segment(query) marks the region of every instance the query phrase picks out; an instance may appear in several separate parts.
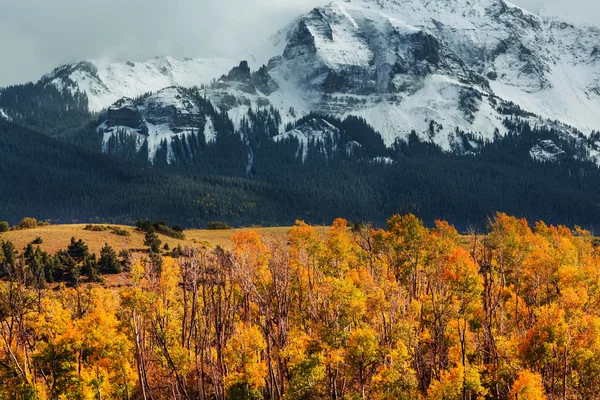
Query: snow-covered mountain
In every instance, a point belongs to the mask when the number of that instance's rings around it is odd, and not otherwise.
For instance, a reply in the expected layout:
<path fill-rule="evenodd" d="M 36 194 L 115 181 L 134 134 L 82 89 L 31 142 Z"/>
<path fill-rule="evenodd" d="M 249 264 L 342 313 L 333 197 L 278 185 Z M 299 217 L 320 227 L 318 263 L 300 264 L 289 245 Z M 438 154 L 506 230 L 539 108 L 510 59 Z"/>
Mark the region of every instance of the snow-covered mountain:
<path fill-rule="evenodd" d="M 237 62 L 230 59 L 192 59 L 188 58 L 181 60 L 170 57 L 157 57 L 144 62 L 132 62 L 114 63 L 103 61 L 88 61 L 60 66 L 42 78 L 43 82 L 54 85 L 59 89 L 66 88 L 73 92 L 78 90 L 87 93 L 90 111 L 99 111 L 108 107 L 123 97 L 133 98 L 149 92 L 155 92 L 164 88 L 173 86 L 190 87 L 210 83 L 212 79 L 217 79 Z"/>
<path fill-rule="evenodd" d="M 434 140 L 445 148 L 449 148 L 452 132 L 456 129 L 481 133 L 484 137 L 491 138 L 495 129 L 503 131 L 503 113 L 498 109 L 504 99 L 544 119 L 557 120 L 588 133 L 600 126 L 600 30 L 592 27 L 580 27 L 533 15 L 503 0 L 352 0 L 334 2 L 325 7 L 315 9 L 299 21 L 292 31 L 283 55 L 270 61 L 269 72 L 281 87 L 292 86 L 303 100 L 305 108 L 341 115 L 353 114 L 363 116 L 379 130 L 388 144 L 413 129 L 428 135 L 432 120 L 438 127 Z"/>
<path fill-rule="evenodd" d="M 113 133 L 134 130 L 140 143 L 147 139 L 150 155 L 155 153 L 157 144 L 165 140 L 203 129 L 204 116 L 181 121 L 182 112 L 195 113 L 194 105 L 172 100 L 182 93 L 175 88 L 160 92 L 135 105 L 139 126 L 130 126 L 114 116 L 131 108 L 132 101 L 127 99 L 111 104 L 122 97 L 130 98 L 172 86 L 201 86 L 200 95 L 228 114 L 237 128 L 246 118 L 249 110 L 274 109 L 278 112 L 279 134 L 284 135 L 288 124 L 313 111 L 342 118 L 351 115 L 363 117 L 380 133 L 388 146 L 414 131 L 424 139 L 433 141 L 446 150 L 452 150 L 459 131 L 490 140 L 506 132 L 504 119 L 511 115 L 573 134 L 578 130 L 587 135 L 600 128 L 600 28 L 579 26 L 530 13 L 504 0 L 338 0 L 298 18 L 278 35 L 279 42 L 263 54 L 274 53 L 268 64 L 252 72 L 248 63 L 230 60 L 180 60 L 164 57 L 141 63 L 84 62 L 60 67 L 43 78 L 43 82 L 74 91 L 85 91 L 91 110 L 97 111 L 110 106 L 108 119 L 100 128 L 105 134 L 105 144 Z M 178 110 L 172 120 L 156 122 L 153 112 L 167 110 Z M 331 135 L 324 126 L 322 137 Z M 542 146 L 533 153 L 541 154 Z"/>

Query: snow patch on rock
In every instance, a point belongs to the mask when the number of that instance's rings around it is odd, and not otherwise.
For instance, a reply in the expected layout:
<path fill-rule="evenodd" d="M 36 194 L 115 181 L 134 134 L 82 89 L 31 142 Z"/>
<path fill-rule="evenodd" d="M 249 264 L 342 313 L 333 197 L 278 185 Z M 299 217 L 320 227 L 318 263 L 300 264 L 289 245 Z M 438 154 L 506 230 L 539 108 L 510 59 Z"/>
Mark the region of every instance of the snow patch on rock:
<path fill-rule="evenodd" d="M 309 147 L 314 147 L 318 148 L 320 152 L 327 156 L 329 147 L 334 153 L 337 149 L 337 145 L 340 135 L 340 130 L 328 122 L 321 119 L 313 119 L 292 130 L 271 138 L 277 143 L 288 140 L 295 140 L 299 143 L 296 153 L 296 158 L 301 157 L 303 162 L 306 162 L 308 155 Z"/>
<path fill-rule="evenodd" d="M 4 119 L 10 122 L 12 120 L 5 111 L 1 108 L 0 109 L 0 118 Z"/>
<path fill-rule="evenodd" d="M 542 162 L 558 162 L 562 160 L 566 155 L 565 151 L 560 148 L 551 140 L 541 140 L 531 148 L 529 153 L 532 159 Z"/>

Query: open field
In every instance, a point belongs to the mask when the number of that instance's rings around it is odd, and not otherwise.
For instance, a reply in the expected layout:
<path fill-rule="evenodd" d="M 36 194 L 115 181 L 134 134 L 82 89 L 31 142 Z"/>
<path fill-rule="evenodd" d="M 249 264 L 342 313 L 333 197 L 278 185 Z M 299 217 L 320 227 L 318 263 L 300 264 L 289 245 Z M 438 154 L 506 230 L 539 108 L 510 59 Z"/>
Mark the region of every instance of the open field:
<path fill-rule="evenodd" d="M 130 231 L 130 236 L 120 236 L 109 231 L 92 231 L 84 230 L 86 224 L 72 224 L 70 225 L 52 225 L 22 230 L 17 230 L 0 233 L 0 240 L 11 241 L 19 251 L 38 237 L 42 239 L 41 249 L 50 253 L 54 253 L 62 249 L 66 249 L 72 237 L 83 240 L 89 247 L 90 252 L 98 254 L 106 242 L 117 251 L 125 249 L 135 251 L 144 250 L 144 233 L 131 226 L 112 225 Z M 185 230 L 186 240 L 178 240 L 160 234 L 158 235 L 163 244 L 168 243 L 170 248 L 178 246 L 205 246 L 211 248 L 218 246 L 228 249 L 232 247 L 231 236 L 237 232 L 251 230 L 258 231 L 267 241 L 285 237 L 291 227 L 272 227 L 266 228 L 231 229 L 227 230 Z M 324 233 L 327 228 L 318 226 L 318 230 Z"/>

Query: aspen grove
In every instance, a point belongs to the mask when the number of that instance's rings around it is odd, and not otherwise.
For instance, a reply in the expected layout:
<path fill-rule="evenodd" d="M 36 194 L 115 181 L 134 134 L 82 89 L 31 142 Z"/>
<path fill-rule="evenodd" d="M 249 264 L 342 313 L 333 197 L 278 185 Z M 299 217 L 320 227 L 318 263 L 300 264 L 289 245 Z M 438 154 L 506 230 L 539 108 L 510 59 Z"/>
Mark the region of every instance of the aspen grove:
<path fill-rule="evenodd" d="M 586 231 L 536 223 L 533 228 L 525 221 L 497 213 L 485 234 L 460 235 L 450 224 L 439 221 L 430 229 L 414 215 L 392 216 L 385 230 L 336 220 L 324 236 L 311 226 L 298 221 L 285 240 L 266 241 L 254 231 L 234 234 L 232 250 L 185 249 L 178 257 L 140 256 L 125 273 L 126 283 L 118 287 L 82 283 L 69 285 L 45 282 L 40 276 L 39 260 L 18 254 L 4 242 L 0 260 L 4 275 L 0 285 L 0 399 L 276 399 L 519 399 L 598 399 L 600 393 L 600 256 L 592 235 Z"/>

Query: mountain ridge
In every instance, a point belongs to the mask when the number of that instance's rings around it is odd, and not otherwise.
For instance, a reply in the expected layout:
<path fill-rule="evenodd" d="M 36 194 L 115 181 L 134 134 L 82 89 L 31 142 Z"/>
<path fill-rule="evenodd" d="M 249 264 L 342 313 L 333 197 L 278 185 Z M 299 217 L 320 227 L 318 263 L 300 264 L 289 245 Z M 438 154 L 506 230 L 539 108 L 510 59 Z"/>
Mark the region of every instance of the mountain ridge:
<path fill-rule="evenodd" d="M 512 103 L 542 120 L 562 122 L 565 130 L 580 131 L 587 135 L 600 126 L 600 44 L 600 28 L 580 26 L 533 14 L 505 0 L 420 1 L 342 0 L 315 9 L 297 19 L 276 35 L 279 44 L 264 45 L 263 58 L 271 58 L 265 66 L 253 65 L 255 72 L 244 82 L 244 75 L 234 75 L 240 60 L 222 59 L 178 59 L 162 57 L 139 63 L 82 62 L 59 67 L 42 78 L 41 82 L 74 92 L 81 90 L 88 96 L 90 110 L 96 112 L 109 107 L 120 98 L 130 98 L 174 86 L 202 88 L 202 94 L 227 113 L 238 128 L 250 108 L 276 107 L 281 116 L 280 134 L 284 133 L 285 125 L 310 112 L 321 112 L 342 118 L 351 115 L 365 118 L 382 136 L 389 147 L 398 138 L 404 139 L 414 130 L 424 139 L 430 140 L 451 151 L 456 129 L 481 135 L 483 139 L 492 140 L 496 133 L 505 134 L 504 115 L 497 109 Z M 430 127 L 433 123 L 438 129 L 433 135 Z"/>
<path fill-rule="evenodd" d="M 313 9 L 277 33 L 262 50 L 262 59 L 270 58 L 267 64 L 227 59 L 176 59 L 164 56 L 137 63 L 83 62 L 61 66 L 44 76 L 37 84 L 87 98 L 89 111 L 101 112 L 97 130 L 103 134 L 103 149 L 107 152 L 107 143 L 118 134 L 128 134 L 136 143 L 136 151 L 147 146 L 149 161 L 153 161 L 161 146 L 166 146 L 167 162 L 172 159 L 172 142 L 203 131 L 212 120 L 192 104 L 200 97 L 213 104 L 217 112 L 226 113 L 235 130 L 243 137 L 252 113 L 261 110 L 271 114 L 277 126 L 271 129 L 271 136 L 291 135 L 288 127 L 300 118 L 314 112 L 343 119 L 350 116 L 361 117 L 381 135 L 387 147 L 415 132 L 421 140 L 430 141 L 447 151 L 460 149 L 463 134 L 476 136 L 478 141 L 488 141 L 507 134 L 506 118 L 545 126 L 575 140 L 591 135 L 600 123 L 600 29 L 588 26 L 579 26 L 534 14 L 503 0 L 422 1 L 418 0 L 341 0 Z M 583 144 L 591 160 L 600 161 L 600 142 L 588 141 Z M 120 117 L 132 111 L 132 100 L 140 96 L 152 104 L 137 104 L 133 122 Z M 10 120 L 14 115 L 0 101 L 1 117 Z M 209 129 L 208 135 L 217 137 L 219 132 Z M 189 121 L 181 125 L 183 112 Z M 198 91 L 191 96 L 188 88 Z"/>

